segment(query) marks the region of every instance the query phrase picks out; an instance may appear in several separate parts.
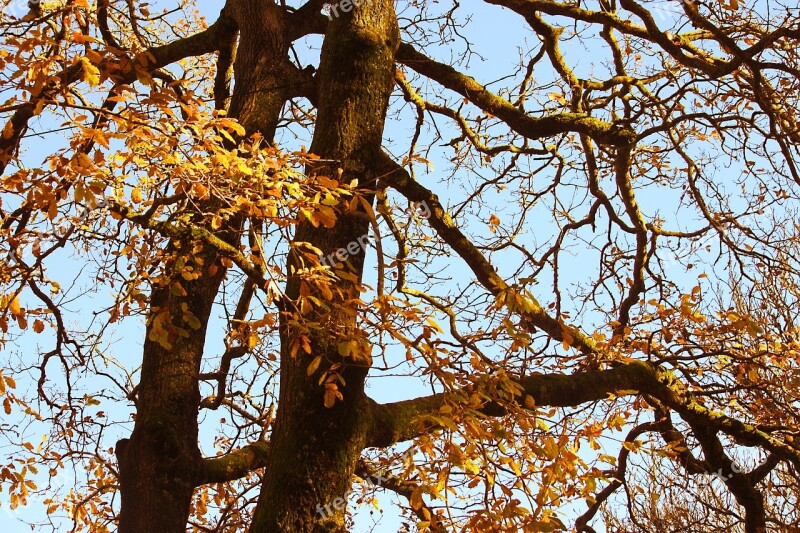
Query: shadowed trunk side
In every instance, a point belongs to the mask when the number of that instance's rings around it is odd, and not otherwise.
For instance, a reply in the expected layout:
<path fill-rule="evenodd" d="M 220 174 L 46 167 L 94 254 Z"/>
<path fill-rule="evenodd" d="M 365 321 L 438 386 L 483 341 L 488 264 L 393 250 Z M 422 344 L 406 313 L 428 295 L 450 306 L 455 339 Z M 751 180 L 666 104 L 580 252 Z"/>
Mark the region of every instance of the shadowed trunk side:
<path fill-rule="evenodd" d="M 306 333 L 311 345 L 310 355 L 300 349 L 293 357 L 291 348 L 302 333 L 292 322 L 291 314 L 283 316 L 280 398 L 277 416 L 271 440 L 271 455 L 250 533 L 297 531 L 345 531 L 345 501 L 358 458 L 366 444 L 370 422 L 364 383 L 370 364 L 367 356 L 342 358 L 337 349 L 337 341 L 357 327 L 356 314 L 337 312 L 337 305 L 359 296 L 357 284 L 340 278 L 333 288 L 334 297 L 326 309 L 318 308 L 303 317 L 305 323 L 316 323 L 320 325 Z M 341 181 L 358 180 L 361 186 L 374 189 L 379 165 L 383 126 L 394 81 L 394 55 L 400 37 L 391 0 L 375 0 L 337 18 L 330 24 L 322 50 L 319 84 L 326 89 L 319 94 L 317 123 L 310 151 L 325 160 L 334 160 L 339 164 L 321 165 L 308 171 L 337 177 L 337 166 L 343 170 Z M 327 256 L 369 232 L 370 223 L 364 210 L 340 214 L 332 230 L 303 223 L 298 228 L 293 243 L 309 242 Z M 324 387 L 318 383 L 320 374 L 332 369 L 333 365 L 340 365 L 336 371 L 344 383 L 338 386 L 344 398 L 329 408 L 323 404 Z M 297 305 L 310 288 L 295 277 L 288 282 L 286 291 L 289 301 Z M 347 269 L 361 281 L 365 252 L 362 248 L 349 257 Z M 306 369 L 316 356 L 323 358 L 319 369 L 309 377 Z M 291 254 L 289 265 L 300 268 L 300 254 Z"/>

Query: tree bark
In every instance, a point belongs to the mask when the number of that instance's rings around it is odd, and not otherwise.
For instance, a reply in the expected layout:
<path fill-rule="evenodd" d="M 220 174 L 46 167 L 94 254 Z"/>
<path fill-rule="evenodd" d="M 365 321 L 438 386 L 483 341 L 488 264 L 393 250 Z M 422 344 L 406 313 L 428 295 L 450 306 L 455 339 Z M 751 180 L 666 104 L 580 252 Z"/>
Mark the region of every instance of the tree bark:
<path fill-rule="evenodd" d="M 138 396 L 135 426 L 130 438 L 119 442 L 117 448 L 120 471 L 121 508 L 119 523 L 119 533 L 164 532 L 184 532 L 188 520 L 193 490 L 205 477 L 198 442 L 199 376 L 211 311 L 226 271 L 220 261 L 220 254 L 209 246 L 199 253 L 194 253 L 189 242 L 173 239 L 169 246 L 170 253 L 203 273 L 196 281 L 184 281 L 177 271 L 175 258 L 164 270 L 172 277 L 154 285 L 151 295 Z M 229 30 L 241 33 L 234 70 L 237 79 L 230 106 L 230 115 L 241 122 L 249 134 L 260 132 L 266 140 L 273 138 L 282 106 L 293 88 L 285 82 L 294 68 L 288 61 L 288 45 L 283 38 L 284 28 L 283 11 L 273 3 L 243 0 L 229 3 L 220 17 L 229 18 Z M 218 236 L 232 244 L 237 243 L 242 220 L 233 220 Z M 174 331 L 168 335 L 168 345 L 157 341 L 158 330 L 166 324 Z M 193 315 L 200 327 L 194 330 L 186 322 L 184 308 Z M 178 279 L 187 293 L 183 296 L 171 289 Z M 214 276 L 208 272 L 212 265 L 216 266 Z"/>
<path fill-rule="evenodd" d="M 303 332 L 292 324 L 292 313 L 287 309 L 282 322 L 281 382 L 278 411 L 271 439 L 271 455 L 251 529 L 252 533 L 296 531 L 345 531 L 345 499 L 357 462 L 366 443 L 370 425 L 368 399 L 364 393 L 364 382 L 370 365 L 366 359 L 343 358 L 337 351 L 337 340 L 343 335 L 352 334 L 357 326 L 355 315 L 337 312 L 337 305 L 358 296 L 358 283 L 341 279 L 335 283 L 333 301 L 303 317 L 303 324 L 317 324 L 306 333 L 311 345 L 310 354 L 300 350 L 293 356 L 291 348 Z M 383 126 L 394 81 L 394 55 L 400 38 L 392 0 L 375 0 L 355 7 L 332 21 L 325 37 L 319 72 L 318 118 L 310 151 L 333 164 L 319 165 L 308 171 L 337 177 L 337 167 L 343 169 L 342 182 L 358 179 L 362 186 L 374 188 L 379 164 Z M 303 223 L 297 228 L 294 243 L 309 242 L 328 255 L 369 232 L 369 221 L 364 211 L 341 214 L 332 230 Z M 342 378 L 341 392 L 344 397 L 329 408 L 323 404 L 324 388 L 317 381 L 321 372 L 334 371 Z M 290 278 L 286 290 L 288 308 L 297 307 L 307 287 L 297 278 Z M 350 256 L 348 269 L 360 281 L 365 256 L 363 246 L 360 252 Z M 320 368 L 309 378 L 307 368 L 315 356 L 323 356 Z M 294 254 L 290 256 L 290 267 L 301 267 L 301 258 Z"/>

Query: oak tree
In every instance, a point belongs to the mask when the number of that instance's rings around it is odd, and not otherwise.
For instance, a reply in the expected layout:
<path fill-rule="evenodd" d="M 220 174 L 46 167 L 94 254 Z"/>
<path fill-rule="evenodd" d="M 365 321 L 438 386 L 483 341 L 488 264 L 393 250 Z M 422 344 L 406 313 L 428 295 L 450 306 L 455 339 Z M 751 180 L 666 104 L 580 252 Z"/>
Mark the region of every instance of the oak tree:
<path fill-rule="evenodd" d="M 470 0 L 303 0 L 228 0 L 206 20 L 191 1 L 55 0 L 26 6 L 4 0 L 0 25 L 0 129 L 0 394 L 5 412 L 0 485 L 13 509 L 39 496 L 47 509 L 35 520 L 56 530 L 142 532 L 223 531 L 344 531 L 370 521 L 364 505 L 386 506 L 392 493 L 409 528 L 432 531 L 668 530 L 757 532 L 798 527 L 800 341 L 796 324 L 798 303 L 800 13 L 777 0 Z"/>

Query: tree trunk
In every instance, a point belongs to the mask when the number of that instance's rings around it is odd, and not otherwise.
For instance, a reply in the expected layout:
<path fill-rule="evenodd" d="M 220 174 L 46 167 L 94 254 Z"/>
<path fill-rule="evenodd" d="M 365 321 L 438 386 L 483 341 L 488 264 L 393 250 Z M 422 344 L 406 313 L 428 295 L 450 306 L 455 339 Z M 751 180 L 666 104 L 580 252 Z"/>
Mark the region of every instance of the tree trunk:
<path fill-rule="evenodd" d="M 120 469 L 121 507 L 119 532 L 123 533 L 147 531 L 179 532 L 185 530 L 192 495 L 199 472 L 201 458 L 197 443 L 197 414 L 200 398 L 197 376 L 202 355 L 208 318 L 222 275 L 221 273 L 189 285 L 186 298 L 173 296 L 169 286 L 155 288 L 152 295 L 147 338 L 145 342 L 134 430 L 129 441 L 120 441 L 117 446 Z M 166 316 L 172 324 L 189 332 L 188 339 L 169 335 L 173 347 L 167 348 L 151 338 L 157 321 L 162 324 Z M 183 321 L 179 309 L 186 303 L 203 326 L 193 332 Z M 200 258 L 208 265 L 216 262 L 213 254 L 207 253 Z"/>
<path fill-rule="evenodd" d="M 342 357 L 337 349 L 338 340 L 356 333 L 356 316 L 340 312 L 336 305 L 358 296 L 357 283 L 339 279 L 334 288 L 334 297 L 324 309 L 318 308 L 303 317 L 303 324 L 313 326 L 304 333 L 292 323 L 290 308 L 297 307 L 306 290 L 314 294 L 314 289 L 291 277 L 285 290 L 289 304 L 282 322 L 281 380 L 278 411 L 271 439 L 271 455 L 251 529 L 252 533 L 299 531 L 345 531 L 345 502 L 357 461 L 366 444 L 369 411 L 364 390 L 364 382 L 370 365 L 367 357 Z M 310 151 L 325 160 L 336 160 L 338 164 L 320 165 L 308 171 L 337 177 L 337 167 L 343 169 L 342 182 L 358 179 L 362 187 L 374 189 L 380 157 L 384 121 L 394 81 L 394 55 L 400 38 L 392 0 L 374 0 L 353 8 L 332 21 L 325 37 L 318 77 L 319 85 L 318 118 Z M 348 245 L 369 232 L 370 224 L 365 212 L 342 213 L 331 230 L 302 223 L 298 228 L 293 242 L 309 242 L 327 255 Z M 324 405 L 324 387 L 319 384 L 319 376 L 327 371 L 335 371 L 345 384 L 338 387 L 344 397 L 329 408 Z M 360 282 L 365 254 L 362 245 L 358 253 L 350 255 L 348 269 Z M 292 356 L 292 347 L 302 333 L 310 340 L 310 353 L 299 350 Z M 310 378 L 307 374 L 308 366 L 316 356 L 322 356 L 321 366 Z M 301 258 L 293 253 L 289 265 L 300 267 Z"/>
<path fill-rule="evenodd" d="M 174 278 L 152 288 L 140 382 L 137 397 L 135 426 L 130 438 L 120 441 L 117 446 L 120 476 L 121 508 L 119 523 L 119 533 L 164 532 L 185 532 L 192 496 L 201 474 L 201 456 L 198 446 L 198 411 L 201 399 L 198 380 L 212 307 L 226 272 L 217 254 L 209 249 L 195 255 L 188 242 L 170 242 L 170 250 L 204 274 L 193 282 L 182 280 L 173 263 L 164 269 Z M 242 0 L 231 4 L 231 12 L 220 15 L 231 17 L 240 32 L 238 52 L 235 64 L 236 87 L 231 99 L 230 115 L 241 122 L 249 134 L 260 132 L 266 140 L 273 138 L 282 106 L 290 94 L 291 86 L 286 79 L 297 79 L 288 60 L 288 46 L 283 38 L 284 28 L 283 11 L 273 3 L 254 0 Z M 220 236 L 232 243 L 237 243 L 242 220 L 233 220 Z M 183 306 L 191 312 L 201 326 L 193 330 L 184 317 Z M 172 291 L 173 280 L 179 280 L 187 295 Z M 174 330 L 159 340 L 159 331 L 168 323 Z M 216 264 L 216 274 L 209 275 L 208 268 Z M 181 336 L 175 328 L 183 329 L 189 336 Z"/>

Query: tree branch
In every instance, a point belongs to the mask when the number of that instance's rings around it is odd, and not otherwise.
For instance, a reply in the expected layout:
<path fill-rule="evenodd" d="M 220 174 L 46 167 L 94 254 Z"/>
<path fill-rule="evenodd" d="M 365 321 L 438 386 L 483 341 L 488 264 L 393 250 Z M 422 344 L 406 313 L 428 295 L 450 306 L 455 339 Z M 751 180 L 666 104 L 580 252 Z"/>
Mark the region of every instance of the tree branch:
<path fill-rule="evenodd" d="M 559 407 L 577 406 L 586 403 L 607 399 L 610 394 L 619 396 L 644 394 L 654 397 L 679 414 L 690 424 L 709 428 L 729 435 L 737 444 L 750 447 L 759 446 L 800 469 L 800 450 L 760 430 L 754 426 L 732 418 L 721 412 L 708 409 L 685 392 L 685 388 L 670 370 L 640 361 L 631 361 L 611 369 L 569 375 L 556 373 L 525 376 L 517 380 L 523 395 L 531 396 L 536 406 Z M 456 397 L 457 393 L 440 393 L 424 397 L 386 404 L 372 403 L 372 429 L 367 446 L 385 447 L 429 433 L 440 427 L 428 416 L 437 414 L 446 400 Z M 508 410 L 501 404 L 492 402 L 484 405 L 479 411 L 487 416 L 504 416 Z"/>
<path fill-rule="evenodd" d="M 645 15 L 645 27 L 619 17 L 614 11 L 592 11 L 573 5 L 547 0 L 484 0 L 488 3 L 501 6 L 511 10 L 524 18 L 533 28 L 537 26 L 535 19 L 539 12 L 550 15 L 566 17 L 573 20 L 607 26 L 628 35 L 655 43 L 677 60 L 687 66 L 698 69 L 710 75 L 718 76 L 735 69 L 722 60 L 706 54 L 690 43 L 695 39 L 706 38 L 710 35 L 705 31 L 685 33 L 673 38 L 666 33 L 659 31 L 655 22 L 645 9 L 635 9 L 635 5 L 622 3 L 623 7 L 630 10 L 641 17 Z"/>
<path fill-rule="evenodd" d="M 305 4 L 290 14 L 289 19 L 288 32 L 290 41 L 294 41 L 306 35 L 314 33 L 323 34 L 325 33 L 329 20 L 320 13 L 322 9 L 330 0 L 308 0 Z"/>
<path fill-rule="evenodd" d="M 216 396 L 200 403 L 202 407 L 215 410 L 220 407 L 227 394 L 227 382 L 233 360 L 243 357 L 251 351 L 247 344 L 247 339 L 239 339 L 239 345 L 233 345 L 230 341 L 226 340 L 226 348 L 222 356 L 219 369 L 212 377 L 218 381 Z M 250 279 L 245 283 L 233 316 L 230 321 L 231 331 L 235 331 L 239 324 L 245 320 L 250 309 L 250 305 L 257 287 Z"/>
<path fill-rule="evenodd" d="M 215 101 L 215 109 L 228 111 L 231 98 L 231 86 L 238 45 L 238 30 L 233 30 L 222 36 L 220 40 L 219 53 L 217 61 L 217 68 L 213 92 Z M 235 21 L 230 22 L 235 26 Z"/>
<path fill-rule="evenodd" d="M 588 510 L 577 519 L 575 525 L 576 531 L 594 533 L 594 529 L 588 526 L 588 522 L 592 519 L 605 501 L 620 487 L 625 483 L 625 479 L 630 449 L 624 446 L 620 450 L 618 457 L 617 466 L 612 480 L 605 488 L 598 493 Z M 644 433 L 657 430 L 656 424 L 652 422 L 648 422 L 634 427 L 627 435 L 624 442 L 629 443 L 634 442 L 636 438 Z"/>
<path fill-rule="evenodd" d="M 213 483 L 222 483 L 232 481 L 244 477 L 249 473 L 266 466 L 269 458 L 270 447 L 268 441 L 258 441 L 219 457 L 203 459 L 201 473 L 197 482 L 197 486 Z"/>
<path fill-rule="evenodd" d="M 737 503 L 745 509 L 745 519 L 744 524 L 746 533 L 760 533 L 766 530 L 766 517 L 763 496 L 757 489 L 747 474 L 739 472 L 732 460 L 728 457 L 715 429 L 699 424 L 690 422 L 690 426 L 702 449 L 706 460 L 719 478 L 724 483 L 735 498 Z"/>
<path fill-rule="evenodd" d="M 530 395 L 536 406 L 566 407 L 606 399 L 609 394 L 636 394 L 642 389 L 659 386 L 655 368 L 647 363 L 633 362 L 612 369 L 570 375 L 562 374 L 540 374 L 520 378 L 519 383 L 525 394 Z M 371 447 L 385 447 L 398 442 L 409 440 L 438 428 L 435 422 L 423 420 L 425 416 L 438 414 L 445 400 L 453 396 L 447 392 L 413 399 L 385 404 L 374 404 L 372 434 L 368 440 Z M 480 410 L 486 416 L 502 416 L 508 411 L 498 403 L 488 403 Z"/>
<path fill-rule="evenodd" d="M 440 236 L 467 264 L 483 287 L 497 298 L 505 298 L 510 308 L 517 312 L 527 321 L 530 328 L 538 327 L 556 340 L 568 342 L 585 353 L 597 353 L 595 342 L 577 328 L 570 326 L 548 314 L 534 297 L 517 293 L 496 273 L 494 267 L 454 222 L 434 193 L 419 183 L 413 180 L 407 172 L 387 155 L 382 153 L 382 180 L 403 195 L 411 202 L 424 203 L 428 208 L 431 214 L 427 220 Z"/>
<path fill-rule="evenodd" d="M 530 139 L 539 139 L 569 132 L 577 132 L 590 136 L 601 144 L 628 146 L 636 140 L 636 132 L 628 127 L 603 121 L 585 114 L 577 113 L 562 113 L 541 118 L 531 117 L 507 100 L 492 93 L 473 78 L 458 71 L 449 65 L 432 60 L 406 43 L 402 43 L 396 54 L 396 59 L 421 74 L 437 82 L 447 88 L 467 98 L 485 112 L 501 119 L 514 131 Z"/>

